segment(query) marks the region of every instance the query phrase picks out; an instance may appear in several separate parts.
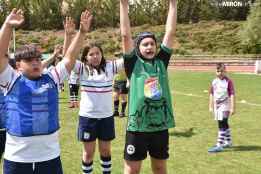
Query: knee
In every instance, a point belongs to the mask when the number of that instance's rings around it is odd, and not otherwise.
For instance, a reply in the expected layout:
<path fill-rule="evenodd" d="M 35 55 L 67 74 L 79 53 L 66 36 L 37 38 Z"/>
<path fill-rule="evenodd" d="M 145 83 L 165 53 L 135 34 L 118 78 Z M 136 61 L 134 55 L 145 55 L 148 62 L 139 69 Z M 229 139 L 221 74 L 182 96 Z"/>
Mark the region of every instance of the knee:
<path fill-rule="evenodd" d="M 165 169 L 166 170 L 164 166 L 160 165 L 153 165 L 152 167 L 153 173 L 165 173 Z"/>
<path fill-rule="evenodd" d="M 126 165 L 124 170 L 124 174 L 139 174 L 139 170 L 140 171 L 138 167 L 128 166 Z"/>
<path fill-rule="evenodd" d="M 83 161 L 87 162 L 91 162 L 93 159 L 93 153 L 84 151 L 83 154 Z"/>
<path fill-rule="evenodd" d="M 109 147 L 102 147 L 99 149 L 101 156 L 102 156 L 106 157 L 111 156 L 111 152 Z"/>

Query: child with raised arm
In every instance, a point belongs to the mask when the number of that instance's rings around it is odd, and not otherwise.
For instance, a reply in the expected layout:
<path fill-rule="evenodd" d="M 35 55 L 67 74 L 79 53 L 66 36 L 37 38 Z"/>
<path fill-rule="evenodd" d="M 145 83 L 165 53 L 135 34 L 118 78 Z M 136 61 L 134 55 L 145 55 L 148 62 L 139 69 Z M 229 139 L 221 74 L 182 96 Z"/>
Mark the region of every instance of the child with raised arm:
<path fill-rule="evenodd" d="M 74 71 L 72 71 L 70 75 L 68 80 L 69 92 L 69 108 L 78 108 L 79 106 L 78 101 L 79 83 L 79 74 Z M 65 54 L 65 53 L 68 48 L 69 44 L 70 44 L 73 37 L 73 35 L 75 32 L 75 24 L 72 18 L 70 17 L 66 17 L 64 24 L 64 39 L 63 54 Z"/>
<path fill-rule="evenodd" d="M 89 29 L 91 18 L 90 12 L 86 11 L 82 13 L 80 29 L 69 48 L 63 60 L 50 71 L 46 73 L 42 73 L 41 53 L 34 45 L 26 45 L 20 48 L 15 54 L 15 59 L 19 61 L 16 64 L 18 71 L 15 71 L 12 67 L 8 65 L 8 60 L 4 56 L 7 51 L 12 32 L 12 28 L 20 26 L 24 20 L 23 12 L 20 10 L 13 9 L 6 19 L 1 29 L 0 36 L 0 85 L 5 95 L 5 103 L 7 112 L 6 131 L 7 129 L 3 173 L 6 174 L 63 174 L 60 157 L 59 136 L 59 121 L 58 92 L 57 85 L 66 78 L 74 66 L 76 56 L 80 51 L 80 47 L 83 41 L 84 35 Z"/>
<path fill-rule="evenodd" d="M 84 48 L 80 60 L 82 61 L 76 61 L 73 71 L 79 75 L 81 96 L 79 113 L 78 136 L 78 140 L 83 143 L 82 162 L 82 172 L 90 174 L 93 172 L 93 162 L 97 141 L 99 152 L 101 165 L 103 174 L 110 174 L 112 169 L 111 156 L 111 142 L 115 137 L 115 130 L 113 113 L 112 108 L 112 84 L 114 75 L 120 70 L 123 69 L 123 59 L 119 59 L 111 61 L 105 59 L 101 46 L 94 43 L 89 43 Z M 68 45 L 69 38 L 65 40 L 64 45 Z M 66 23 L 73 22 L 66 19 Z M 65 24 L 67 26 L 71 24 Z"/>
<path fill-rule="evenodd" d="M 5 106 L 4 104 L 5 98 L 4 94 L 2 90 L 0 90 L 0 164 L 1 162 L 2 156 L 5 150 L 6 136 L 6 118 L 7 120 L 6 116 L 8 114 L 4 111 L 7 111 L 5 110 Z M 16 64 L 14 59 L 9 59 L 9 63 L 11 67 L 12 66 L 15 70 L 16 68 Z M 7 54 L 5 55 L 7 59 L 9 58 Z"/>
<path fill-rule="evenodd" d="M 213 113 L 215 118 L 218 122 L 218 129 L 219 127 L 217 142 L 215 146 L 211 147 L 208 151 L 208 152 L 213 153 L 220 152 L 224 150 L 224 148 L 230 147 L 232 146 L 232 142 L 229 124 L 228 123 L 229 116 L 234 114 L 235 112 L 235 93 L 234 86 L 232 80 L 227 77 L 226 74 L 226 68 L 224 64 L 222 63 L 218 63 L 216 67 L 216 77 L 212 82 L 210 90 L 209 103 L 209 111 Z"/>
<path fill-rule="evenodd" d="M 132 39 L 131 32 L 130 23 L 128 15 L 128 0 L 120 0 L 120 23 L 125 70 L 128 78 L 130 79 L 129 104 L 129 111 L 127 128 L 124 155 L 125 161 L 124 174 L 136 174 L 140 172 L 142 162 L 146 157 L 148 151 L 151 158 L 151 162 L 152 172 L 156 174 L 163 174 L 167 173 L 167 166 L 166 161 L 169 156 L 168 150 L 169 148 L 169 138 L 168 129 L 174 127 L 174 117 L 172 108 L 171 95 L 168 83 L 168 77 L 167 68 L 172 52 L 172 48 L 176 27 L 176 19 L 177 13 L 176 0 L 169 0 L 169 10 L 166 25 L 166 32 L 164 36 L 162 44 L 160 46 L 160 50 L 157 54 L 157 46 L 155 36 L 149 32 L 143 32 L 138 35 L 134 44 Z"/>
<path fill-rule="evenodd" d="M 5 122 L 5 116 L 6 118 L 4 111 L 3 113 L 4 109 L 4 95 L 2 91 L 0 89 L 0 164 L 1 162 L 2 156 L 4 152 L 6 139 L 6 135 Z"/>

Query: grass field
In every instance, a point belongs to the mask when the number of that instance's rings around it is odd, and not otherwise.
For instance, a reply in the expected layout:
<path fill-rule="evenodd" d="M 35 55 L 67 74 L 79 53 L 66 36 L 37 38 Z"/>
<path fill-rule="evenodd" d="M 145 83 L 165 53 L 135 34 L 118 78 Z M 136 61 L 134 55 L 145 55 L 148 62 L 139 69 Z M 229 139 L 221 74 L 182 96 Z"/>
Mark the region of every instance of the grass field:
<path fill-rule="evenodd" d="M 236 91 L 236 98 L 237 102 L 236 109 L 236 113 L 230 120 L 230 124 L 232 131 L 233 147 L 223 152 L 216 154 L 209 154 L 207 151 L 209 147 L 215 144 L 217 132 L 217 124 L 209 112 L 208 114 L 208 95 L 207 91 L 210 83 L 214 77 L 214 73 L 209 73 L 174 71 L 169 71 L 170 83 L 173 94 L 173 103 L 175 112 L 176 128 L 170 130 L 170 157 L 168 163 L 168 174 L 261 174 L 261 122 L 260 118 L 261 114 L 261 76 L 241 74 L 228 74 L 234 80 Z M 77 109 L 68 109 L 68 92 L 64 91 L 61 96 L 60 107 L 61 113 L 61 130 L 60 134 L 62 153 L 62 161 L 65 174 L 81 174 L 81 158 L 82 144 L 78 142 L 76 137 L 78 116 Z M 127 118 L 115 118 L 116 128 L 116 138 L 112 143 L 112 161 L 113 165 L 112 174 L 123 174 L 123 151 Z M 149 158 L 143 162 L 141 174 L 151 174 Z M 97 151 L 94 161 L 94 174 L 101 173 Z"/>

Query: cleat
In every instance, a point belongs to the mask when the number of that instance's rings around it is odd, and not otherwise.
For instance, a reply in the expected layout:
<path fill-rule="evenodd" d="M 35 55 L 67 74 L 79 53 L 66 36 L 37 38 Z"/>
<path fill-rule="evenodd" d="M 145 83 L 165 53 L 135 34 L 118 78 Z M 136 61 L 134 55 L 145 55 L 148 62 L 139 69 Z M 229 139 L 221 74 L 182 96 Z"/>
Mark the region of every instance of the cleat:
<path fill-rule="evenodd" d="M 119 117 L 126 117 L 125 114 L 126 113 L 120 113 Z"/>
<path fill-rule="evenodd" d="M 114 111 L 113 116 L 115 117 L 119 116 L 119 112 L 118 111 Z"/>
<path fill-rule="evenodd" d="M 232 147 L 232 142 L 228 143 L 226 143 L 221 147 L 225 148 L 229 148 Z"/>
<path fill-rule="evenodd" d="M 222 146 L 214 146 L 208 149 L 209 154 L 210 153 L 214 153 L 221 152 L 224 150 Z"/>

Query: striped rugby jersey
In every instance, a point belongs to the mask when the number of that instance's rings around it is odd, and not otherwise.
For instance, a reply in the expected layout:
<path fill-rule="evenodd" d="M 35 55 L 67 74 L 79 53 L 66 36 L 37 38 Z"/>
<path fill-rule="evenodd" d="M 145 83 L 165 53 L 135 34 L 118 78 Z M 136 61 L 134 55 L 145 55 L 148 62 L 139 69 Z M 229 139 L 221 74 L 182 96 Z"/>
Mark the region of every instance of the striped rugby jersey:
<path fill-rule="evenodd" d="M 74 68 L 75 73 L 78 73 L 80 77 L 80 85 L 81 95 L 80 108 L 79 115 L 82 116 L 92 118 L 104 118 L 112 116 L 113 113 L 112 108 L 112 104 L 113 78 L 115 74 L 119 71 L 123 69 L 123 59 L 119 59 L 111 61 L 107 61 L 106 65 L 105 72 L 98 73 L 97 69 L 90 70 L 90 67 L 82 63 L 77 61 Z M 77 72 L 77 70 L 80 71 L 81 72 Z"/>

